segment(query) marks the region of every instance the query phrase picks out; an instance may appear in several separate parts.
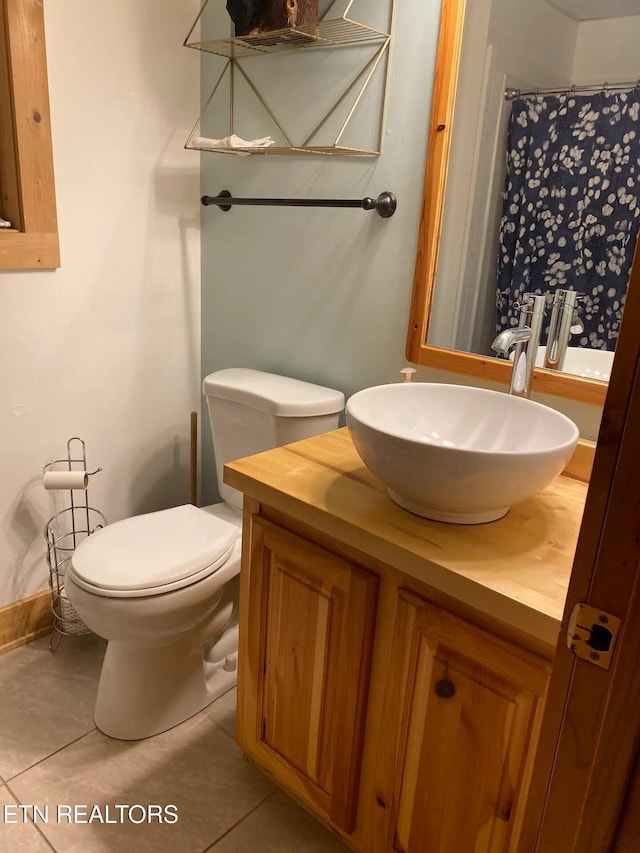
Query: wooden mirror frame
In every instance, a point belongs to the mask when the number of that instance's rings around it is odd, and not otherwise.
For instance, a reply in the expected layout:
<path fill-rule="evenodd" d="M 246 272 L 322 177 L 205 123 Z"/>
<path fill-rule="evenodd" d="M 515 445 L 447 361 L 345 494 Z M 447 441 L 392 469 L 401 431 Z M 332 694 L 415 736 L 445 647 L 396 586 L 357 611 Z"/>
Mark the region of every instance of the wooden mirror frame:
<path fill-rule="evenodd" d="M 438 44 L 419 234 L 406 349 L 406 357 L 411 362 L 441 370 L 468 375 L 488 381 L 510 384 L 511 366 L 503 360 L 427 345 L 427 335 L 441 234 L 458 76 L 461 52 L 466 0 L 442 0 L 440 28 Z M 607 383 L 537 368 L 534 372 L 533 391 L 567 398 L 594 405 L 603 406 L 607 390 Z"/>

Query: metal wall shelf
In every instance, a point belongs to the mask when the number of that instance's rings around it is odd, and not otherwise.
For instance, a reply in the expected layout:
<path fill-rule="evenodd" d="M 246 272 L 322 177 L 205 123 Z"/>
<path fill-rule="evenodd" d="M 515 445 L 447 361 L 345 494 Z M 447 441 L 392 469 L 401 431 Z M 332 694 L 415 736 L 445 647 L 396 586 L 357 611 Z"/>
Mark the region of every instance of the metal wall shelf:
<path fill-rule="evenodd" d="M 316 155 L 373 156 L 377 155 L 381 152 L 377 150 L 360 149 L 346 146 L 335 145 L 331 146 L 312 145 L 300 146 L 243 147 L 242 149 L 222 148 L 214 149 L 199 145 L 188 139 L 184 147 L 189 150 L 207 151 L 222 154 L 229 154 L 233 155 L 244 154 L 271 156 L 310 155 Z"/>
<path fill-rule="evenodd" d="M 229 87 L 229 136 L 236 134 L 237 112 L 234 107 L 234 83 L 235 71 L 242 77 L 281 135 L 284 142 L 268 147 L 243 147 L 240 153 L 277 156 L 290 155 L 310 155 L 376 156 L 382 153 L 383 133 L 389 72 L 391 34 L 393 27 L 395 0 L 389 0 L 389 33 L 358 22 L 347 15 L 357 0 L 348 0 L 343 16 L 328 18 L 338 0 L 331 3 L 320 20 L 314 24 L 238 37 L 196 40 L 192 38 L 210 0 L 206 0 L 184 42 L 184 46 L 226 58 L 227 62 L 185 144 L 186 149 L 237 154 L 239 149 L 200 145 L 197 140 L 207 137 L 201 131 L 203 120 L 220 85 L 225 81 Z M 252 79 L 249 65 L 244 66 L 243 61 L 255 57 L 299 51 L 356 47 L 369 44 L 374 52 L 314 128 L 304 139 L 296 137 L 295 133 L 287 131 Z M 375 73 L 385 73 L 380 106 L 380 119 L 375 146 L 360 147 L 344 144 L 343 137 Z M 324 130 L 327 138 L 328 121 L 341 105 L 347 105 L 349 96 L 354 99 L 346 118 L 333 138 L 320 140 L 319 133 Z"/>
<path fill-rule="evenodd" d="M 390 38 L 390 34 L 371 28 L 351 19 L 342 17 L 296 28 L 289 28 L 253 35 L 225 38 L 206 41 L 189 41 L 193 28 L 185 40 L 184 46 L 232 59 L 258 55 L 262 55 L 303 48 L 308 49 L 323 47 L 347 47 L 365 43 L 380 43 Z"/>

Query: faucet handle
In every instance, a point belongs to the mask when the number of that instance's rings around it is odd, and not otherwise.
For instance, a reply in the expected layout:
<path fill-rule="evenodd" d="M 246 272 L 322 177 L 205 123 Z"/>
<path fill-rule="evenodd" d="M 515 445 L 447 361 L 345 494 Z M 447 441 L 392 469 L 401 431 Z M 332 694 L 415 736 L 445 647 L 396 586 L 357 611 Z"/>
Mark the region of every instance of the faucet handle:
<path fill-rule="evenodd" d="M 515 304 L 514 308 L 521 311 L 527 315 L 542 316 L 545 314 L 546 302 L 546 294 L 526 293 L 522 297 L 522 302 Z"/>
<path fill-rule="evenodd" d="M 576 291 L 572 289 L 564 289 L 558 288 L 553 294 L 553 299 L 554 305 L 566 306 L 567 307 L 575 307 L 577 303 L 580 303 L 586 301 L 587 297 L 586 293 Z"/>
<path fill-rule="evenodd" d="M 521 310 L 526 307 L 532 303 L 534 294 L 529 293 L 525 293 L 521 295 L 520 299 L 514 302 L 512 306 L 514 310 Z"/>

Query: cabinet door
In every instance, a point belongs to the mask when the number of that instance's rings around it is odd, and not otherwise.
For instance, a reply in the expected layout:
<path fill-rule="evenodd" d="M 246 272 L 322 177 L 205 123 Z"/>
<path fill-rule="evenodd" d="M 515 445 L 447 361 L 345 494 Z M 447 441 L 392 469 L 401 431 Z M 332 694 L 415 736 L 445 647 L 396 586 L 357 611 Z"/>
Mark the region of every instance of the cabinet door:
<path fill-rule="evenodd" d="M 383 715 L 383 745 L 376 775 L 376 794 L 379 849 L 404 853 L 496 853 L 517 850 L 523 801 L 530 775 L 533 749 L 551 665 L 408 593 L 400 590 L 395 616 L 388 696 Z"/>
<path fill-rule="evenodd" d="M 343 831 L 352 832 L 355 823 L 378 583 L 378 578 L 324 549 L 261 518 L 253 518 L 249 599 L 252 606 L 246 618 L 259 621 L 259 630 L 248 650 L 256 677 L 255 699 L 258 712 L 255 718 L 254 743 L 247 751 L 279 781 Z"/>

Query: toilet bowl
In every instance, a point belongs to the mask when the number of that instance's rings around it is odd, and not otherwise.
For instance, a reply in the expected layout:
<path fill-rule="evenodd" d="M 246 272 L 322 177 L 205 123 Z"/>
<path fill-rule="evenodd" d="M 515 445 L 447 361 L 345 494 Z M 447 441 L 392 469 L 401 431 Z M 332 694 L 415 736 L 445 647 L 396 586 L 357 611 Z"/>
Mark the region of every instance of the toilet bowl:
<path fill-rule="evenodd" d="M 212 428 L 220 493 L 225 501 L 203 509 L 187 505 L 125 519 L 97 531 L 78 544 L 65 578 L 66 594 L 81 619 L 91 630 L 108 641 L 99 684 L 94 717 L 97 727 L 108 736 L 129 741 L 152 736 L 183 722 L 233 687 L 237 681 L 238 607 L 242 515 L 240 494 L 222 483 L 221 472 L 225 462 L 335 428 L 345 399 L 340 392 L 287 378 L 245 369 L 229 369 L 208 376 L 204 383 Z"/>
<path fill-rule="evenodd" d="M 77 549 L 65 580 L 67 595 L 88 628 L 108 641 L 100 680 L 94 716 L 97 728 L 113 737 L 126 740 L 147 737 L 166 730 L 192 716 L 234 686 L 236 680 L 237 622 L 237 579 L 240 567 L 241 517 L 230 520 L 224 504 L 226 518 L 220 518 L 213 506 L 204 511 L 188 505 L 116 522 L 85 539 Z"/>

